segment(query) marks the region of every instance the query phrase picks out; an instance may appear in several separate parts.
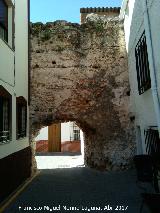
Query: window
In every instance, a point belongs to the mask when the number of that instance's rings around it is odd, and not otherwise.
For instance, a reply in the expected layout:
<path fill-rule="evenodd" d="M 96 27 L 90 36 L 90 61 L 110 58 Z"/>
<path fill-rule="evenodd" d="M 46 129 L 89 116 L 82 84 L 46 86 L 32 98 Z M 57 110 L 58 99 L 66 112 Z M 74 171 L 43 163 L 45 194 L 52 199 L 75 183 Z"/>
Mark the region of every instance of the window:
<path fill-rule="evenodd" d="M 18 97 L 17 100 L 17 139 L 21 138 L 26 137 L 27 127 L 27 104 L 26 100 L 22 97 Z"/>
<path fill-rule="evenodd" d="M 158 130 L 154 129 L 150 129 L 152 128 L 145 130 L 144 135 L 145 133 L 145 139 L 146 149 L 146 153 L 154 157 L 157 153 L 159 156 L 159 160 L 160 158 L 160 142 Z"/>
<path fill-rule="evenodd" d="M 0 144 L 8 143 L 11 139 L 11 96 L 1 85 L 0 87 Z"/>
<path fill-rule="evenodd" d="M 142 154 L 143 152 L 142 141 L 141 134 L 141 130 L 140 126 L 137 126 L 136 130 L 137 142 L 137 154 Z"/>
<path fill-rule="evenodd" d="M 137 75 L 138 87 L 139 95 L 143 94 L 145 91 L 151 88 L 151 83 L 150 74 L 148 58 L 147 47 L 146 40 L 145 31 L 144 31 L 136 46 L 135 50 L 136 64 Z"/>
<path fill-rule="evenodd" d="M 79 141 L 80 139 L 80 130 L 78 126 L 73 122 L 71 123 L 72 127 L 71 125 L 72 132 L 70 137 L 70 141 L 75 141 L 73 140 Z"/>
<path fill-rule="evenodd" d="M 73 130 L 74 136 L 74 140 L 80 140 L 80 130 L 76 129 L 78 130 Z"/>
<path fill-rule="evenodd" d="M 7 42 L 8 42 L 8 7 L 4 0 L 0 0 L 0 37 Z"/>

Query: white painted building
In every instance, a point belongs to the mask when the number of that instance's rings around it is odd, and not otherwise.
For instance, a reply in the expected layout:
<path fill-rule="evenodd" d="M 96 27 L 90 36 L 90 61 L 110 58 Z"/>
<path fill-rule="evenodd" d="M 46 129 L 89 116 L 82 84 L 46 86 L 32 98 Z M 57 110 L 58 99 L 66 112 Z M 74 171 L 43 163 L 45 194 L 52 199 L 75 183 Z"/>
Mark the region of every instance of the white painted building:
<path fill-rule="evenodd" d="M 61 123 L 61 143 L 68 142 L 66 141 L 80 140 L 80 131 L 81 131 L 77 125 L 76 126 L 74 122 L 68 122 L 64 123 Z M 34 139 L 37 141 L 44 140 L 48 140 L 48 127 L 45 127 L 41 129 L 39 135 Z"/>
<path fill-rule="evenodd" d="M 135 123 L 137 135 L 137 154 L 145 154 L 147 150 L 146 146 L 149 141 L 154 143 L 154 136 L 158 142 L 159 139 L 158 132 L 160 133 L 160 50 L 160 41 L 159 37 L 160 29 L 160 20 L 159 16 L 160 6 L 160 0 L 123 0 L 120 16 L 121 19 L 124 19 L 124 25 L 126 44 L 128 55 L 129 76 L 130 82 L 130 96 L 132 117 L 131 118 Z"/>
<path fill-rule="evenodd" d="M 27 0 L 0 0 L 0 163 L 1 177 L 3 181 L 0 185 L 1 190 L 0 201 L 19 185 L 26 178 L 30 175 L 30 167 L 29 165 L 31 157 L 29 143 L 28 101 L 28 41 L 29 1 Z M 7 182 L 9 177 L 9 182 Z"/>
<path fill-rule="evenodd" d="M 67 122 L 65 123 L 61 123 L 61 143 L 63 143 L 67 141 L 70 141 L 71 135 L 72 133 L 73 135 L 73 129 L 71 129 L 71 122 Z"/>
<path fill-rule="evenodd" d="M 49 126 L 45 127 L 40 130 L 38 135 L 35 139 L 35 141 L 48 140 L 48 127 Z"/>

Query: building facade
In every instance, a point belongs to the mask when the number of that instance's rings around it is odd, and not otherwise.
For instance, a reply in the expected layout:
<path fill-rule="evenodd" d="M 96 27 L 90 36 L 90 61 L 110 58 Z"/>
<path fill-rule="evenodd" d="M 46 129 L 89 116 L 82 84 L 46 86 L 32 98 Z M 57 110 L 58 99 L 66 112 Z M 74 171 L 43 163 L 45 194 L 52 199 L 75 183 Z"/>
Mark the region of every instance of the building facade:
<path fill-rule="evenodd" d="M 42 128 L 40 131 L 38 135 L 35 139 L 36 143 L 36 152 L 63 152 L 67 150 L 64 148 L 68 147 L 67 151 L 73 151 L 72 150 L 72 145 L 75 146 L 74 144 L 78 144 L 77 145 L 75 150 L 79 150 L 77 151 L 80 152 L 80 142 L 82 141 L 81 134 L 81 129 L 74 123 L 76 122 L 67 122 L 63 123 L 55 124 Z"/>
<path fill-rule="evenodd" d="M 159 20 L 160 0 L 124 0 L 122 4 L 120 16 L 121 19 L 124 19 L 124 25 L 126 45 L 128 56 L 129 75 L 130 83 L 130 99 L 132 115 L 132 118 L 135 122 L 136 131 L 137 139 L 137 154 L 145 154 L 148 152 L 147 148 L 152 144 L 154 148 L 159 146 L 160 120 L 160 62 L 159 58 L 160 56 L 159 52 L 160 46 L 159 34 L 160 30 L 160 18 Z"/>
<path fill-rule="evenodd" d="M 31 158 L 31 152 L 29 144 L 29 125 L 28 91 L 28 51 L 28 37 L 29 5 L 29 1 L 25 0 L 0 0 L 0 169 L 1 173 L 0 178 L 0 201 L 1 201 L 21 184 L 26 178 L 30 176 Z"/>

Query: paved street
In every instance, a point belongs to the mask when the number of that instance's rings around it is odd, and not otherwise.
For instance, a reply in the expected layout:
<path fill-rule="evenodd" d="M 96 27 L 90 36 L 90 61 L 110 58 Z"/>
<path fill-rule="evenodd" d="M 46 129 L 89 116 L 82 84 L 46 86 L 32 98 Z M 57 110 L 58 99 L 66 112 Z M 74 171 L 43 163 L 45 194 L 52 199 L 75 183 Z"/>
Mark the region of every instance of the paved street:
<path fill-rule="evenodd" d="M 75 154 L 73 153 L 43 153 L 38 153 L 36 157 L 37 165 L 38 169 L 42 170 L 43 169 L 47 169 L 64 168 L 71 168 L 80 167 L 84 167 L 84 161 L 82 155 L 80 155 L 80 153 Z"/>
<path fill-rule="evenodd" d="M 136 176 L 135 171 L 115 172 L 102 172 L 83 167 L 83 162 L 81 156 L 47 156 L 43 157 L 39 156 L 37 158 L 39 169 L 41 166 L 41 172 L 17 199 L 5 212 L 7 213 L 28 212 L 99 212 L 117 212 L 138 213 L 141 202 L 140 191 L 137 187 L 136 182 Z M 46 167 L 51 169 L 45 169 L 44 161 L 46 161 Z M 59 163 L 56 162 L 59 157 Z M 148 212 L 144 208 L 144 212 Z M 79 167 L 76 167 L 76 162 Z"/>

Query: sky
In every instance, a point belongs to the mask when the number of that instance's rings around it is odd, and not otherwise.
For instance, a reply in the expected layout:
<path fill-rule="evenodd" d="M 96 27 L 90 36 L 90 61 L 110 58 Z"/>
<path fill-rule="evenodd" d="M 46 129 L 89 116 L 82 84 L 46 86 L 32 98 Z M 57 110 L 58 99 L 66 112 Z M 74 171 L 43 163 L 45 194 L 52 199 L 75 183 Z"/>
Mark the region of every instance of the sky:
<path fill-rule="evenodd" d="M 30 0 L 31 16 L 31 22 L 44 22 L 42 23 L 51 22 L 57 20 L 64 20 L 75 23 L 79 23 L 80 21 L 80 8 L 85 7 L 120 7 L 121 5 L 122 0 Z"/>

